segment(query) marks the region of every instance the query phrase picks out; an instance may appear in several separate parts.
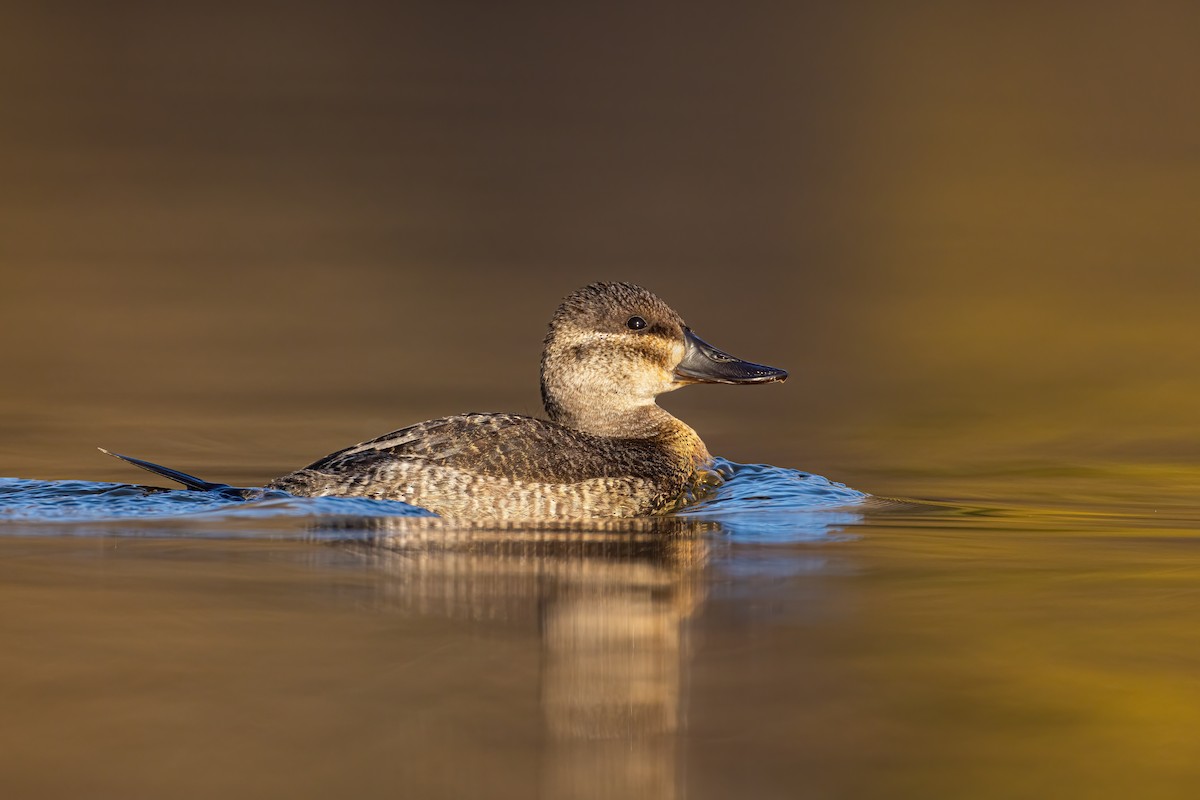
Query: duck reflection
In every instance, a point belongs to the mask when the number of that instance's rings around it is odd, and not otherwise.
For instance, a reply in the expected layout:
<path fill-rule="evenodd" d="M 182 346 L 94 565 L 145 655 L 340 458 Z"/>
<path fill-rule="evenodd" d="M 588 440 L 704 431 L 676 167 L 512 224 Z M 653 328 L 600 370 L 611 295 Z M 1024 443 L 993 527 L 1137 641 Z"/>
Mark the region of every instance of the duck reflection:
<path fill-rule="evenodd" d="M 716 523 L 666 519 L 571 525 L 463 527 L 435 519 L 383 519 L 371 541 L 349 545 L 373 565 L 388 572 L 386 604 L 417 613 L 496 621 L 537 621 L 541 644 L 540 695 L 547 739 L 542 766 L 543 795 L 550 797 L 592 798 L 673 797 L 680 795 L 676 734 L 684 725 L 683 699 L 689 653 L 685 624 L 703 602 L 704 588 L 699 578 L 708 558 Z"/>

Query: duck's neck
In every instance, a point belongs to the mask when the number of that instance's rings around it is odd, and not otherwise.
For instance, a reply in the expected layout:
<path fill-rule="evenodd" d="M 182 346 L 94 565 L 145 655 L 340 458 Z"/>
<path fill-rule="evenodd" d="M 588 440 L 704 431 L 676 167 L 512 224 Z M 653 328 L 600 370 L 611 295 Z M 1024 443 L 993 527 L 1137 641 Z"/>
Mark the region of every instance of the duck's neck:
<path fill-rule="evenodd" d="M 710 463 L 712 458 L 700 437 L 691 427 L 653 403 L 620 409 L 604 408 L 592 408 L 573 410 L 556 401 L 552 394 L 544 392 L 544 402 L 547 413 L 551 420 L 559 424 L 594 435 L 614 438 L 655 440 L 677 455 L 682 461 L 698 468 Z"/>
<path fill-rule="evenodd" d="M 622 438 L 658 438 L 678 430 L 684 424 L 654 403 L 627 407 L 609 407 L 600 405 L 584 408 L 569 408 L 554 401 L 552 397 L 546 396 L 545 401 L 546 411 L 551 420 L 565 426 L 599 436 Z"/>

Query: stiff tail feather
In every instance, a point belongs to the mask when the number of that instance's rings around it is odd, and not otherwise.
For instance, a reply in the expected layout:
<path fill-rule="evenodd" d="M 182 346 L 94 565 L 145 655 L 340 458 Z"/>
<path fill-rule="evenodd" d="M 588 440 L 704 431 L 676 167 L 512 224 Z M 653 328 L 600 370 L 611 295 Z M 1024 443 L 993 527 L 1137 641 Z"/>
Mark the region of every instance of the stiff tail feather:
<path fill-rule="evenodd" d="M 109 451 L 103 448 L 98 448 L 101 452 L 124 461 L 145 470 L 183 485 L 190 489 L 198 491 L 212 491 L 232 488 L 227 484 L 207 482 L 191 475 L 150 462 Z"/>

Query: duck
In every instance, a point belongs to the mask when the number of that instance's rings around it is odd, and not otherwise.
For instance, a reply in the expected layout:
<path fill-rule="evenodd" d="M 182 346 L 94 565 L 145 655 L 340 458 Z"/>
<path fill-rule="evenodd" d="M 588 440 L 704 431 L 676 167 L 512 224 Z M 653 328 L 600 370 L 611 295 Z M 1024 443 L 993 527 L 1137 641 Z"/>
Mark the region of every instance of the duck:
<path fill-rule="evenodd" d="M 670 513 L 697 501 L 723 480 L 697 431 L 656 404 L 658 396 L 692 384 L 762 384 L 786 381 L 787 371 L 737 358 L 703 341 L 659 296 L 631 282 L 596 282 L 567 295 L 553 314 L 544 342 L 539 372 L 545 418 L 507 413 L 465 413 L 418 423 L 336 451 L 302 468 L 269 481 L 264 488 L 302 497 L 338 496 L 400 501 L 447 518 L 473 520 L 554 520 L 640 517 Z M 196 489 L 223 487 L 137 459 L 117 456 Z"/>

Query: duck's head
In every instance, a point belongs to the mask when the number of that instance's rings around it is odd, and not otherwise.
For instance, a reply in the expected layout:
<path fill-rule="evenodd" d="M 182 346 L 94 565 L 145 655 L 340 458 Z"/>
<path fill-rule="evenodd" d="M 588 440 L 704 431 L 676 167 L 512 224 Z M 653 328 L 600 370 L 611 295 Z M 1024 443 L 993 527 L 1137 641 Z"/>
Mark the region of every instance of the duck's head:
<path fill-rule="evenodd" d="M 591 433 L 607 436 L 645 436 L 647 426 L 655 424 L 655 400 L 658 395 L 692 383 L 750 384 L 784 381 L 788 375 L 784 370 L 740 360 L 704 342 L 688 328 L 679 315 L 654 294 L 631 283 L 594 283 L 571 294 L 561 303 L 550 324 L 541 364 L 542 395 L 546 410 L 552 420 Z"/>

